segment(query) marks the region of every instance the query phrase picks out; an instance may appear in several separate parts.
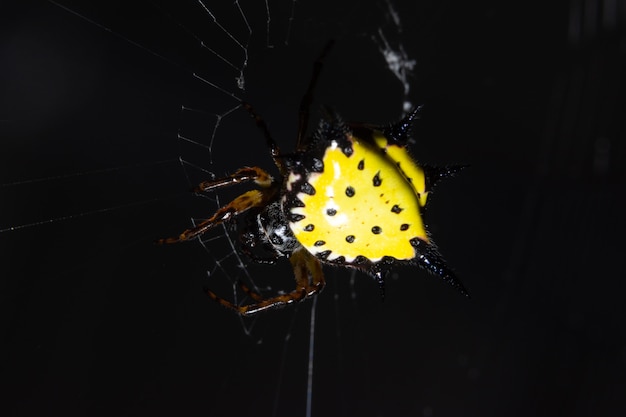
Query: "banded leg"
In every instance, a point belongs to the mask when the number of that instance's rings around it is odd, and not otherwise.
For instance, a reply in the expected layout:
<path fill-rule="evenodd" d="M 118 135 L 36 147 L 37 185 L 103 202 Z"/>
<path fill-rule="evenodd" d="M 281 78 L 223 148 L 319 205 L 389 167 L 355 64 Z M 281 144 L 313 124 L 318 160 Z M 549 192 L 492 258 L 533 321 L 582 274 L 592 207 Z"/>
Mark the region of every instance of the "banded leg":
<path fill-rule="evenodd" d="M 325 283 L 321 264 L 311 253 L 302 248 L 295 251 L 289 259 L 294 269 L 294 273 L 296 282 L 296 288 L 291 292 L 263 300 L 258 298 L 258 294 L 250 295 L 257 303 L 246 305 L 238 306 L 229 301 L 219 297 L 211 291 L 207 290 L 207 294 L 215 301 L 219 303 L 225 307 L 236 311 L 240 314 L 245 316 L 252 315 L 261 311 L 281 307 L 298 302 L 317 294 L 323 290 Z M 246 291 L 247 287 L 244 286 L 244 291 L 252 293 L 251 290 Z"/>
<path fill-rule="evenodd" d="M 202 222 L 195 227 L 183 231 L 179 236 L 160 239 L 155 242 L 158 244 L 168 244 L 191 240 L 208 231 L 214 227 L 239 215 L 251 208 L 266 205 L 267 201 L 272 195 L 259 190 L 252 190 L 242 194 L 223 207 L 217 210 L 215 214 L 208 219 Z"/>
<path fill-rule="evenodd" d="M 258 302 L 262 301 L 264 300 L 263 296 L 252 289 L 245 284 L 241 281 L 237 282 L 244 292 L 254 300 Z"/>
<path fill-rule="evenodd" d="M 210 191 L 229 186 L 250 181 L 253 181 L 262 187 L 267 188 L 271 186 L 273 182 L 273 177 L 261 168 L 257 167 L 245 167 L 239 169 L 234 173 L 224 178 L 208 181 L 204 181 L 191 190 L 195 192 L 203 192 Z"/>

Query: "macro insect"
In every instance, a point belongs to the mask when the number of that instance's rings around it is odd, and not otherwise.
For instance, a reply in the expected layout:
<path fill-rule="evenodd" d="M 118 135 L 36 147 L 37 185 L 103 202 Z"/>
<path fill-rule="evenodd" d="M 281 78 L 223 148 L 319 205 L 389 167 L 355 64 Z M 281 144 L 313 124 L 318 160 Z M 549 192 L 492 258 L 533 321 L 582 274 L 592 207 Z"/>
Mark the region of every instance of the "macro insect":
<path fill-rule="evenodd" d="M 320 293 L 325 285 L 322 264 L 358 269 L 374 277 L 378 282 L 384 297 L 384 276 L 393 267 L 399 265 L 417 265 L 456 287 L 463 295 L 468 293 L 438 251 L 430 236 L 422 219 L 422 213 L 433 187 L 438 180 L 455 174 L 462 166 L 434 167 L 419 165 L 412 159 L 407 149 L 411 126 L 419 116 L 420 108 L 415 109 L 397 123 L 382 127 L 361 123 L 348 123 L 328 109 L 314 135 L 306 136 L 314 89 L 320 74 L 323 60 L 330 47 L 330 42 L 317 61 L 307 90 L 300 103 L 296 150 L 286 155 L 281 152 L 264 121 L 247 102 L 240 103 L 254 119 L 264 136 L 271 155 L 280 175 L 276 178 L 258 166 L 240 168 L 228 177 L 202 182 L 194 192 L 208 192 L 240 183 L 253 182 L 260 188 L 245 192 L 217 210 L 211 217 L 177 236 L 158 240 L 161 245 L 192 240 L 224 222 L 240 221 L 239 238 L 241 249 L 252 261 L 270 264 L 283 257 L 288 258 L 294 270 L 296 289 L 267 298 L 240 283 L 253 302 L 238 306 L 207 289 L 208 295 L 220 304 L 244 316 L 301 301 Z"/>

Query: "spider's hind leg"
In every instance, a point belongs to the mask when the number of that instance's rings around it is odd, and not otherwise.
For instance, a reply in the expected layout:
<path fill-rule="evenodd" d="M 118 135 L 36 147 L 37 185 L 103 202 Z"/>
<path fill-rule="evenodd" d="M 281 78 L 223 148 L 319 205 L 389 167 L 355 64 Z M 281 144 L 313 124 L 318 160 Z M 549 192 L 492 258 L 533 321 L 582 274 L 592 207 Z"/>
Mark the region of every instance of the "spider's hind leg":
<path fill-rule="evenodd" d="M 282 307 L 297 302 L 302 301 L 317 294 L 323 290 L 325 283 L 321 264 L 317 258 L 301 247 L 299 250 L 294 251 L 290 259 L 294 272 L 296 283 L 296 287 L 292 292 L 285 294 L 281 294 L 264 300 L 261 295 L 240 284 L 245 292 L 257 302 L 247 305 L 236 305 L 231 302 L 220 297 L 208 289 L 207 294 L 215 301 L 223 306 L 235 311 L 242 315 L 248 316 L 265 310 Z"/>

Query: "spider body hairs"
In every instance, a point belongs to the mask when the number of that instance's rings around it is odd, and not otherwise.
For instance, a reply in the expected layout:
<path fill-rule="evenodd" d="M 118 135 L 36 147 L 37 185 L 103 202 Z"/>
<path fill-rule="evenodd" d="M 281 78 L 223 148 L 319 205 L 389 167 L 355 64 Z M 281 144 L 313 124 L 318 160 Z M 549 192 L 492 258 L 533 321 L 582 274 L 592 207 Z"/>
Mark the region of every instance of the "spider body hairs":
<path fill-rule="evenodd" d="M 379 282 L 383 297 L 385 275 L 392 267 L 400 265 L 416 265 L 443 279 L 467 296 L 467 292 L 438 251 L 423 223 L 422 213 L 434 185 L 439 179 L 455 175 L 463 166 L 432 167 L 419 165 L 410 156 L 407 147 L 411 126 L 419 116 L 419 106 L 397 123 L 382 127 L 359 123 L 347 123 L 328 109 L 315 135 L 306 136 L 312 95 L 325 57 L 331 47 L 331 41 L 316 62 L 312 78 L 300 105 L 297 145 L 294 153 L 282 154 L 263 120 L 248 103 L 241 102 L 263 133 L 273 159 L 281 175 L 276 179 L 259 167 L 244 167 L 227 177 L 202 183 L 193 191 L 205 192 L 244 182 L 255 182 L 260 188 L 245 192 L 221 208 L 207 220 L 175 237 L 160 239 L 156 243 L 165 244 L 192 240 L 224 222 L 240 219 L 239 238 L 242 251 L 254 262 L 271 264 L 282 258 L 288 258 L 294 270 L 296 287 L 293 291 L 267 298 L 240 284 L 252 300 L 252 304 L 236 305 L 208 290 L 209 297 L 244 316 L 298 302 L 321 292 L 325 285 L 322 264 L 358 269 L 372 276 Z"/>

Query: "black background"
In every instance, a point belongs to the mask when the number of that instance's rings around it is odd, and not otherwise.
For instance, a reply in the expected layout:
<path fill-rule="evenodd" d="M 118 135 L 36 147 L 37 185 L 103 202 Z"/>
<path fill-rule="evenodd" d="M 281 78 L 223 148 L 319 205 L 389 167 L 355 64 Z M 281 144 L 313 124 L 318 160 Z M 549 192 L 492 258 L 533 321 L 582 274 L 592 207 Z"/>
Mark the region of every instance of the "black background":
<path fill-rule="evenodd" d="M 252 102 L 284 149 L 294 145 L 298 101 L 309 80 L 312 63 L 329 37 L 338 41 L 327 62 L 315 97 L 349 119 L 383 124 L 400 117 L 402 92 L 369 37 L 385 19 L 385 2 L 300 2 L 288 47 L 281 44 L 292 4 L 273 5 L 274 49 L 265 48 L 264 7 L 241 2 L 253 28 L 245 94 L 233 87 L 233 74 L 218 65 L 176 21 L 198 34 L 211 48 L 230 44 L 211 28 L 211 19 L 194 3 L 63 3 L 76 14 L 46 1 L 4 7 L 1 39 L 0 147 L 1 405 L 3 415 L 304 415 L 311 303 L 259 316 L 249 337 L 237 317 L 208 300 L 201 288 L 216 285 L 206 273 L 212 262 L 199 244 L 154 247 L 153 239 L 174 234 L 189 226 L 189 217 L 206 217 L 213 208 L 192 195 L 179 156 L 205 160 L 207 154 L 183 148 L 176 134 L 189 123 L 181 104 L 221 112 L 237 105 L 232 98 L 201 83 L 194 71 Z M 397 5 L 405 29 L 399 36 L 410 57 L 417 60 L 410 98 L 426 107 L 416 132 L 415 157 L 430 164 L 467 163 L 471 168 L 437 188 L 426 216 L 430 229 L 445 256 L 473 295 L 470 301 L 421 271 L 401 270 L 387 283 L 387 298 L 381 303 L 375 281 L 359 275 L 351 286 L 349 272 L 327 268 L 328 287 L 317 300 L 312 415 L 413 416 L 617 416 L 626 415 L 626 348 L 624 262 L 624 56 L 626 11 L 617 2 L 576 0 L 546 3 L 423 1 Z M 243 111 L 225 118 L 213 152 L 215 173 L 224 173 L 246 164 L 272 168 L 259 133 Z M 276 289 L 291 289 L 289 267 L 250 266 L 250 272 Z M 226 11 L 221 23 L 236 16 L 230 4 L 211 6 Z M 238 50 L 231 45 L 222 49 L 236 57 Z"/>

